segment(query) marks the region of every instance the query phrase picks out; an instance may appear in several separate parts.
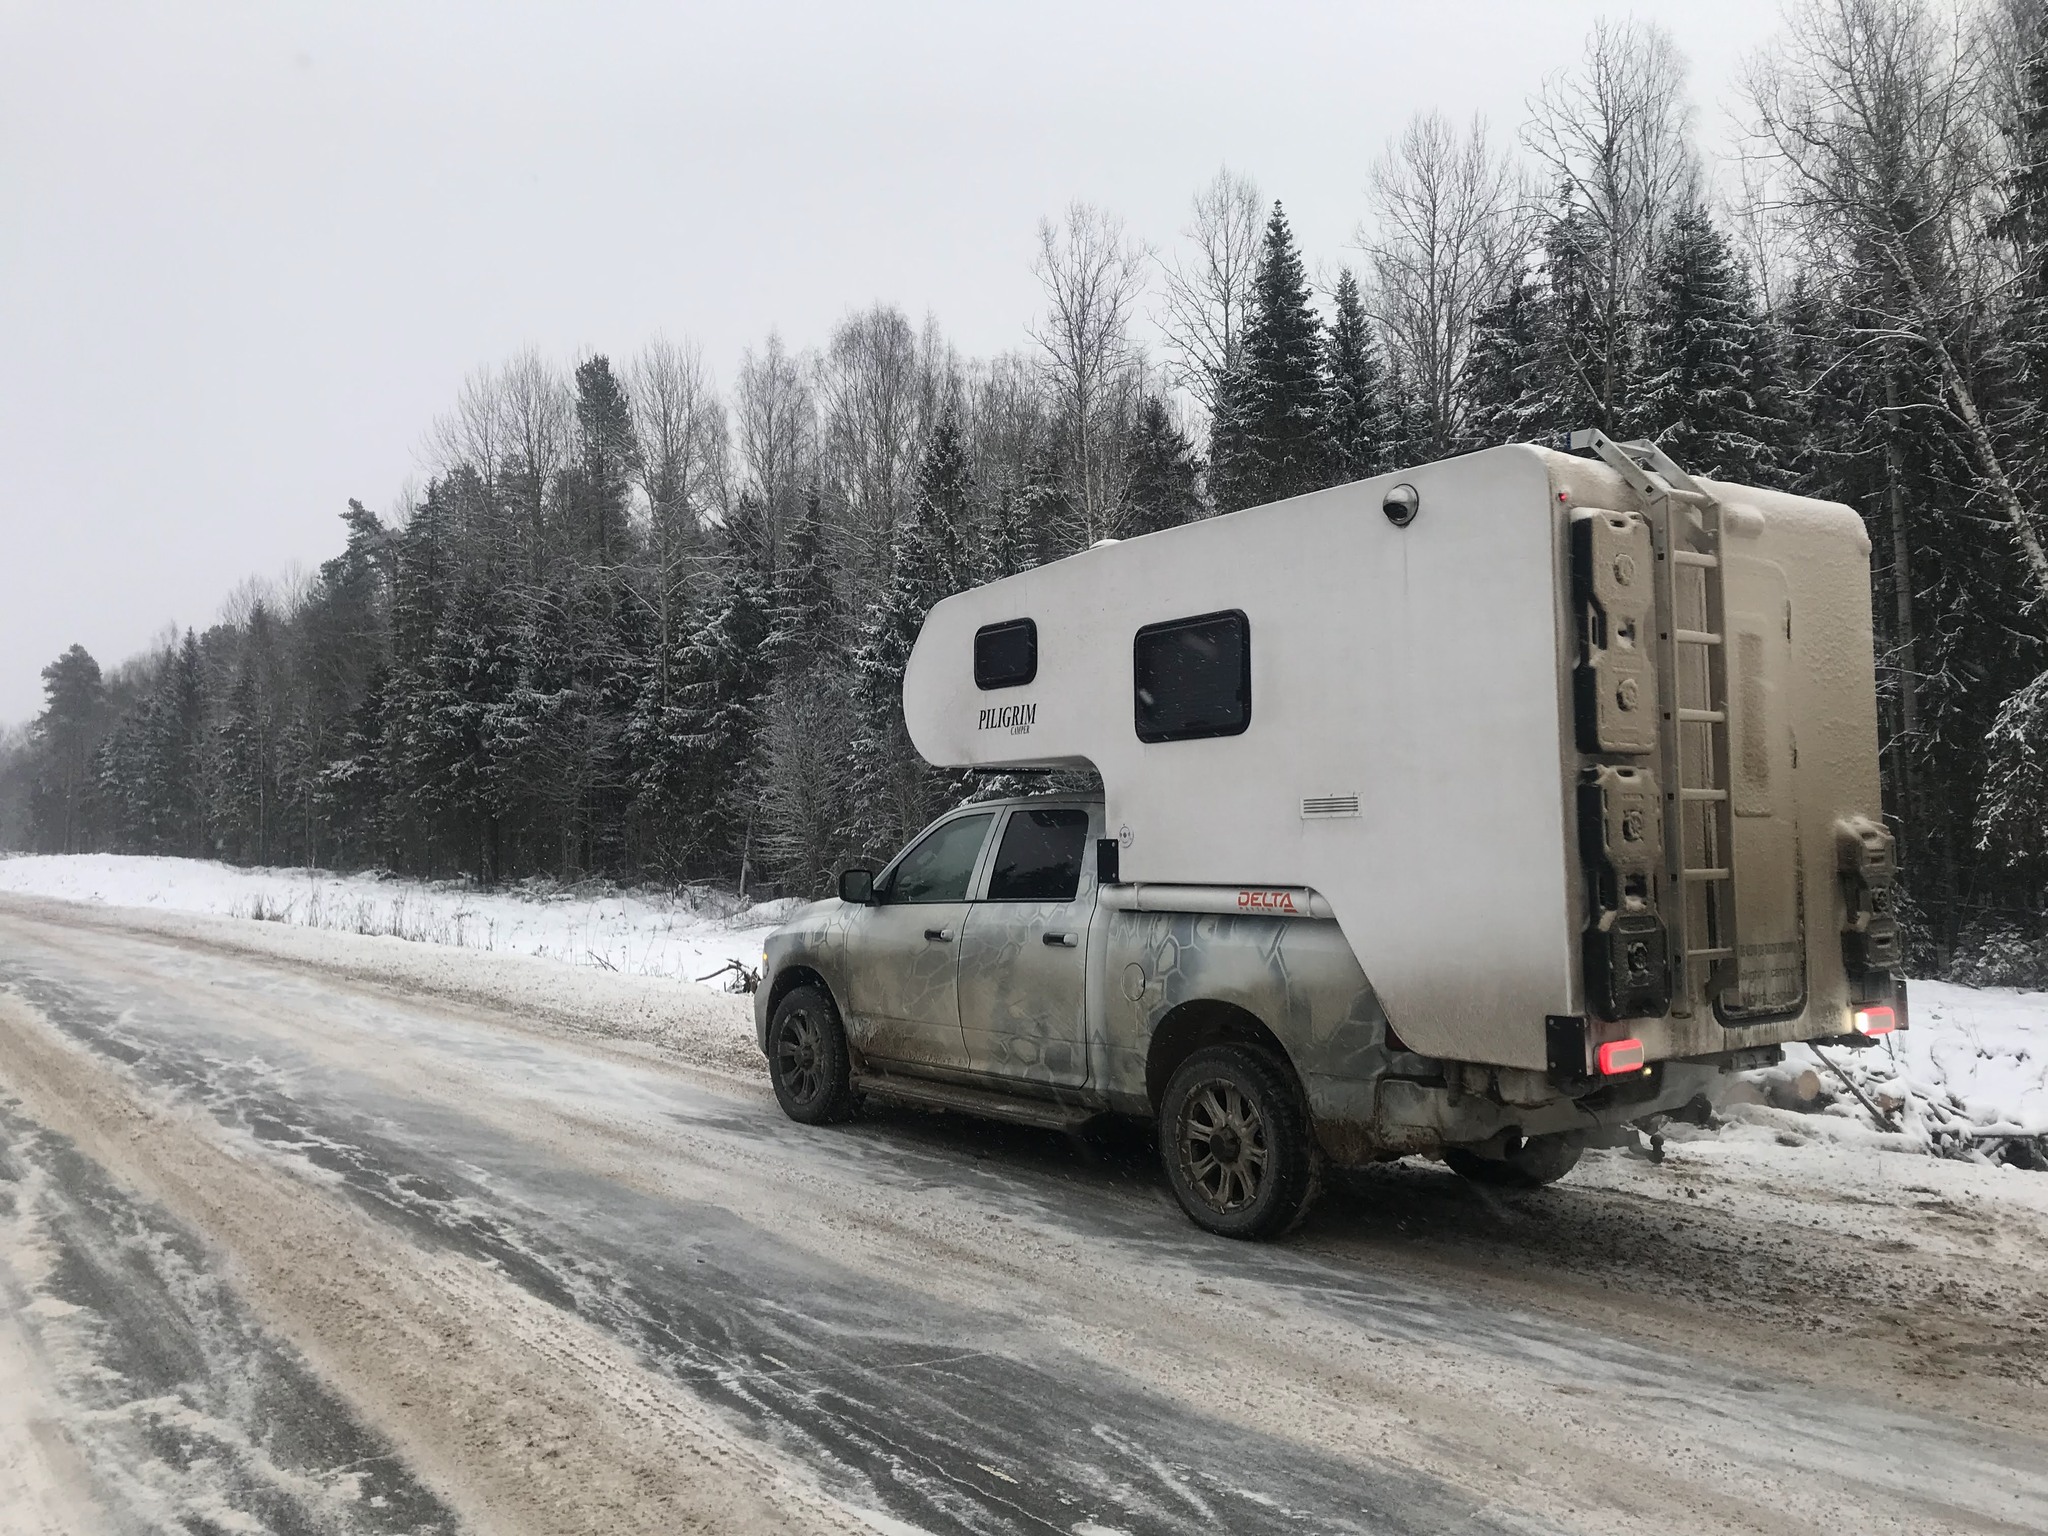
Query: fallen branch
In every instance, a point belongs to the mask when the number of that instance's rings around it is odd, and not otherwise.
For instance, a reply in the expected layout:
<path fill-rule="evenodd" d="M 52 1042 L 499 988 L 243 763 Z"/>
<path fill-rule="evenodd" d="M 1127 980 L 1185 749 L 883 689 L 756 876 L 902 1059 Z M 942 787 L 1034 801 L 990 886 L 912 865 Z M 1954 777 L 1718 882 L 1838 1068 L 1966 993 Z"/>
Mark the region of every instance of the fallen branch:
<path fill-rule="evenodd" d="M 1823 1052 L 1817 1043 L 1808 1042 L 1815 1056 L 1828 1067 L 1872 1117 L 1883 1131 L 1897 1133 L 1901 1128 L 1858 1087 L 1841 1066 Z"/>

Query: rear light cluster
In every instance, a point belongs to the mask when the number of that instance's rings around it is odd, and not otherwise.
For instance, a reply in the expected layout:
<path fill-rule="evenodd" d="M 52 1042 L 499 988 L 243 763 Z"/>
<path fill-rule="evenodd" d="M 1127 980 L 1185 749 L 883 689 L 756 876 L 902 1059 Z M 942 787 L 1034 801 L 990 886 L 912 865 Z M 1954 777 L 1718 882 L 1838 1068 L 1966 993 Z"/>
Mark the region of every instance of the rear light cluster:
<path fill-rule="evenodd" d="M 1644 1046 L 1639 1039 L 1629 1038 L 1600 1044 L 1596 1052 L 1597 1069 L 1602 1075 L 1611 1076 L 1640 1071 L 1645 1065 Z"/>
<path fill-rule="evenodd" d="M 1897 1028 L 1895 1010 L 1889 1006 L 1872 1006 L 1857 1009 L 1852 1020 L 1855 1031 L 1866 1037 L 1878 1037 L 1892 1032 Z"/>

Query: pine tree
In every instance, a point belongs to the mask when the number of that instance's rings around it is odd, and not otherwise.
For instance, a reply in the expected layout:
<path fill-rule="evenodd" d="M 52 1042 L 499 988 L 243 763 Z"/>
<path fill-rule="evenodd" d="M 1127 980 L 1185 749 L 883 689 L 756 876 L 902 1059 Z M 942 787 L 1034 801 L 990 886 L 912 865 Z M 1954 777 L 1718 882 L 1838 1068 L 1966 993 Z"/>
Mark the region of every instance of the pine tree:
<path fill-rule="evenodd" d="M 1604 277 L 1601 241 L 1577 208 L 1550 224 L 1544 243 L 1544 292 L 1540 312 L 1540 368 L 1524 397 L 1523 410 L 1528 429 L 1538 437 L 1562 439 L 1577 428 L 1598 428 L 1613 437 L 1631 436 L 1626 415 L 1632 366 L 1626 331 L 1609 328 L 1601 294 Z"/>
<path fill-rule="evenodd" d="M 1366 478 L 1387 468 L 1388 408 L 1385 373 L 1378 346 L 1351 269 L 1342 270 L 1334 294 L 1334 315 L 1326 337 L 1325 369 L 1329 392 L 1328 407 L 1331 484 Z"/>
<path fill-rule="evenodd" d="M 40 851 L 64 853 L 85 851 L 92 841 L 86 815 L 93 757 L 102 735 L 105 694 L 99 665 L 82 646 L 74 644 L 41 672 L 47 704 L 30 729 L 40 763 L 32 789 L 31 815 Z"/>
<path fill-rule="evenodd" d="M 566 478 L 565 499 L 570 526 L 571 547 L 592 556 L 601 566 L 610 566 L 627 554 L 628 512 L 635 447 L 630 403 L 606 356 L 599 353 L 577 367 L 575 377 L 576 456 L 572 473 Z"/>
<path fill-rule="evenodd" d="M 775 573 L 773 592 L 773 627 L 768 645 L 770 665 L 779 673 L 807 671 L 828 657 L 841 635 L 842 626 L 837 596 L 833 589 L 829 557 L 825 545 L 825 529 L 818 497 L 814 491 L 807 500 L 805 509 L 788 530 L 784 556 Z"/>
<path fill-rule="evenodd" d="M 1175 426 L 1163 400 L 1150 394 L 1140 403 L 1127 443 L 1128 482 L 1124 498 L 1123 535 L 1135 536 L 1194 521 L 1204 514 L 1199 488 L 1203 466 L 1187 437 Z"/>
<path fill-rule="evenodd" d="M 1241 365 L 1221 383 L 1216 421 L 1212 424 L 1211 491 L 1220 510 L 1227 511 L 1301 494 L 1324 486 L 1331 457 L 1320 323 L 1313 308 L 1305 272 L 1282 209 L 1277 201 L 1265 231 L 1260 268 L 1244 333 Z"/>
<path fill-rule="evenodd" d="M 920 468 L 917 497 L 911 514 L 899 527 L 892 549 L 890 581 L 864 618 L 852 660 L 852 688 L 857 725 L 849 750 L 855 797 L 852 842 L 872 855 L 892 851 L 940 808 L 955 783 L 925 767 L 910 743 L 900 700 L 905 668 L 925 617 L 937 602 L 968 584 L 954 515 L 966 504 L 967 479 L 956 420 L 949 410 L 942 418 Z"/>
<path fill-rule="evenodd" d="M 797 637 L 780 632 L 776 574 L 769 565 L 772 534 L 762 502 L 743 495 L 717 531 L 713 586 L 674 665 L 674 685 L 665 710 L 645 695 L 632 727 L 634 779 L 643 809 L 658 818 L 653 842 L 671 873 L 710 875 L 723 881 L 743 879 L 751 863 L 763 767 L 762 735 L 769 689 L 778 665 L 795 665 Z"/>
<path fill-rule="evenodd" d="M 199 856 L 206 852 L 205 809 L 202 782 L 205 754 L 206 705 L 203 666 L 196 637 L 188 628 L 180 644 L 167 652 L 141 718 L 140 753 L 133 782 L 146 830 L 142 834 L 151 852 Z"/>
<path fill-rule="evenodd" d="M 1676 461 L 1694 473 L 1753 483 L 1764 456 L 1749 384 L 1757 349 L 1756 322 L 1748 281 L 1705 208 L 1695 204 L 1673 215 L 1651 277 L 1651 293 L 1642 349 L 1644 375 L 1634 393 L 1633 429 L 1655 440 Z"/>
<path fill-rule="evenodd" d="M 1494 301 L 1476 312 L 1461 384 L 1468 451 L 1545 436 L 1537 402 L 1546 365 L 1542 330 L 1541 295 L 1532 276 L 1517 270 Z"/>

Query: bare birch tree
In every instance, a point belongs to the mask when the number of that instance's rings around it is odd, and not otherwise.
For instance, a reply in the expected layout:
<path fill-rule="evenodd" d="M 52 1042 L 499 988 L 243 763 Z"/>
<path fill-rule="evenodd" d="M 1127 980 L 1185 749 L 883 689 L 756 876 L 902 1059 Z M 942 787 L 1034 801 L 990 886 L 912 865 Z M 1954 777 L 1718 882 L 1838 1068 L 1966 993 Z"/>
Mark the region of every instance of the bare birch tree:
<path fill-rule="evenodd" d="M 1874 299 L 1888 308 L 1861 344 L 1922 351 L 1938 371 L 1945 397 L 1970 447 L 1987 496 L 2006 525 L 2035 603 L 2048 601 L 2048 551 L 1952 343 L 1961 318 L 1984 301 L 1966 277 L 1979 247 L 1978 205 L 1993 170 L 1985 147 L 1984 37 L 1957 12 L 1939 12 L 1918 0 L 1808 0 L 1789 15 L 1785 41 L 1750 68 L 1749 92 L 1756 114 L 1754 146 L 1776 175 L 1775 204 L 1798 228 L 1809 256 L 1820 270 L 1848 273 L 1867 252 L 1890 280 Z"/>
<path fill-rule="evenodd" d="M 1083 545 L 1108 535 L 1115 526 L 1122 429 L 1135 394 L 1140 359 L 1128 332 L 1143 291 L 1150 252 L 1128 234 L 1120 217 L 1077 200 L 1069 205 L 1060 224 L 1041 219 L 1035 272 L 1045 291 L 1049 309 L 1031 334 L 1041 350 L 1067 441 L 1071 499 Z"/>
<path fill-rule="evenodd" d="M 818 391 L 823 416 L 821 469 L 849 556 L 864 573 L 879 576 L 888 570 L 893 533 L 910 506 L 919 454 L 944 399 L 956 385 L 957 362 L 932 323 L 919 335 L 899 308 L 878 305 L 847 317 L 834 331 L 818 371 Z"/>
<path fill-rule="evenodd" d="M 657 675 L 662 707 L 670 704 L 670 667 L 688 607 L 683 592 L 700 559 L 705 514 L 721 504 L 725 496 L 727 439 L 725 409 L 696 344 L 658 339 L 648 345 L 629 366 L 628 378 L 638 452 L 634 473 L 647 521 L 648 581 L 635 583 L 640 600 L 655 614 L 658 634 Z"/>
<path fill-rule="evenodd" d="M 1225 166 L 1193 196 L 1191 221 L 1181 232 L 1187 249 L 1161 264 L 1162 293 L 1157 322 L 1176 358 L 1171 377 L 1213 415 L 1223 380 L 1237 364 L 1240 340 L 1256 280 L 1265 212 L 1258 188 L 1252 179 Z"/>
<path fill-rule="evenodd" d="M 1595 23 L 1578 68 L 1552 75 L 1532 102 L 1524 138 L 1558 207 L 1557 237 L 1570 243 L 1592 312 L 1564 358 L 1601 421 L 1590 425 L 1620 426 L 1626 413 L 1642 302 L 1663 227 L 1670 215 L 1698 199 L 1701 172 L 1690 142 L 1691 110 L 1685 92 L 1686 63 L 1662 27 L 1633 20 Z"/>
<path fill-rule="evenodd" d="M 749 489 L 759 499 L 765 514 L 765 533 L 771 552 L 780 548 L 785 531 L 801 513 L 806 492 L 815 473 L 816 407 L 804 365 L 788 351 L 778 334 L 771 332 L 762 349 L 744 353 L 736 383 L 734 405 L 740 463 Z"/>
<path fill-rule="evenodd" d="M 1520 192 L 1512 160 L 1491 144 L 1485 120 L 1475 117 L 1462 135 L 1438 112 L 1418 113 L 1373 166 L 1368 183 L 1373 219 L 1353 237 L 1368 259 L 1367 304 L 1385 336 L 1394 363 L 1423 407 L 1432 454 L 1452 452 L 1460 439 L 1460 386 L 1475 312 L 1492 299 L 1523 250 Z"/>
<path fill-rule="evenodd" d="M 517 514 L 532 583 L 540 585 L 548 568 L 549 544 L 547 520 L 549 501 L 568 453 L 574 427 L 574 399 L 561 371 L 532 349 L 515 356 L 499 373 L 505 469 L 500 489 Z"/>

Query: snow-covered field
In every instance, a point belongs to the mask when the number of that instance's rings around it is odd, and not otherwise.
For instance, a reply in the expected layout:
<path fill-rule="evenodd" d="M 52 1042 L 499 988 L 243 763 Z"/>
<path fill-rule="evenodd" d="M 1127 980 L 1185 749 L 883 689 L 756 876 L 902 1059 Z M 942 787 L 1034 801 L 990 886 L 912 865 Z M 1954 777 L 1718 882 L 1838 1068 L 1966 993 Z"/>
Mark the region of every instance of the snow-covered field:
<path fill-rule="evenodd" d="M 454 882 L 432 882 L 298 869 L 239 868 L 212 861 L 168 857 L 78 855 L 0 857 L 0 892 L 109 905 L 240 918 L 542 958 L 627 974 L 700 979 L 736 960 L 757 968 L 763 939 L 796 905 L 793 900 L 746 906 L 728 892 L 694 886 L 677 893 L 526 884 L 485 893 Z"/>
<path fill-rule="evenodd" d="M 547 959 L 634 976 L 701 979 L 735 961 L 758 966 L 762 938 L 796 905 L 789 901 L 747 906 L 727 892 L 699 886 L 672 893 L 526 885 L 485 893 L 461 885 L 319 871 L 237 868 L 206 860 L 109 855 L 0 857 L 0 891 L 125 907 L 240 918 Z M 1824 1059 L 1798 1046 L 1788 1051 L 1788 1066 L 1815 1068 L 1821 1092 L 1803 1121 L 1817 1138 L 1857 1138 L 1873 1119 L 1833 1070 L 1840 1067 L 1894 1128 L 1882 1144 L 1967 1157 L 1998 1154 L 2008 1138 L 2048 1138 L 2048 994 L 1915 981 L 1911 987 L 1911 1028 L 1867 1049 L 1829 1048 Z M 1737 1118 L 1754 1123 L 1774 1117 L 1738 1105 Z"/>

